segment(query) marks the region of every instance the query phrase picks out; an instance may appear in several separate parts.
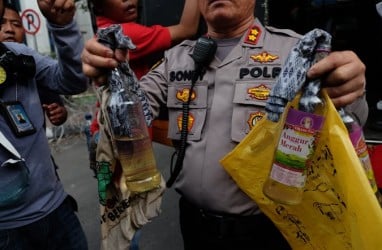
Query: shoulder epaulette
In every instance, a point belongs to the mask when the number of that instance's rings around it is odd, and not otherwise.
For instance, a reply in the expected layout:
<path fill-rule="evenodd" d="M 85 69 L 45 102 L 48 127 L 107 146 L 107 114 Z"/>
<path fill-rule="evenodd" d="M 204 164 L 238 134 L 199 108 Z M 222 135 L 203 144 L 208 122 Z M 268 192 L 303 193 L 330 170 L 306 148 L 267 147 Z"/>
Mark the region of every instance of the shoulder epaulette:
<path fill-rule="evenodd" d="M 299 34 L 296 32 L 292 30 L 288 29 L 283 29 L 277 28 L 270 26 L 266 26 L 265 28 L 271 33 L 275 33 L 282 34 L 292 37 L 299 38 L 299 40 L 302 36 L 303 35 Z"/>
<path fill-rule="evenodd" d="M 182 41 L 179 45 L 180 46 L 193 46 L 195 44 L 195 40 L 186 40 Z"/>
<path fill-rule="evenodd" d="M 164 60 L 164 58 L 162 58 L 156 62 L 150 69 L 150 71 L 151 71 L 158 67 Z"/>

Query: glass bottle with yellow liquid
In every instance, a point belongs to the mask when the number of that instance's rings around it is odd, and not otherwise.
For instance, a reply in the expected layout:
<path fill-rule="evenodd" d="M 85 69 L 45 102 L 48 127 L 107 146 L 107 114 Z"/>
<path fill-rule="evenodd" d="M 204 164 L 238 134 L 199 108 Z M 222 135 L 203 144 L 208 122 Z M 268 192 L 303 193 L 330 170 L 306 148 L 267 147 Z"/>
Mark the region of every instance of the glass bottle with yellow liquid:
<path fill-rule="evenodd" d="M 136 92 L 133 85 L 136 77 L 129 67 L 130 75 L 116 69 L 112 72 L 113 80 L 109 80 L 110 98 L 107 107 L 109 124 L 112 133 L 113 145 L 117 152 L 119 161 L 121 165 L 123 174 L 126 180 L 126 185 L 129 190 L 133 192 L 145 192 L 160 186 L 161 179 L 161 175 L 157 168 L 152 146 L 152 142 L 149 135 L 148 128 L 146 124 L 141 101 Z"/>
<path fill-rule="evenodd" d="M 138 193 L 147 191 L 159 187 L 161 182 L 161 175 L 157 168 L 152 146 L 152 142 L 150 138 L 146 121 L 151 120 L 151 114 L 149 110 L 148 104 L 143 92 L 139 88 L 137 78 L 127 62 L 121 62 L 118 66 L 108 72 L 107 78 L 110 94 L 106 107 L 107 113 L 105 116 L 112 135 L 111 142 L 118 161 L 121 165 L 123 177 L 126 181 L 127 188 L 132 192 Z M 125 36 L 120 25 L 113 25 L 97 31 L 98 41 L 113 50 L 117 48 L 124 49 L 134 49 L 136 48 L 129 37 Z"/>
<path fill-rule="evenodd" d="M 321 112 L 313 113 L 305 112 L 294 108 L 290 108 L 287 115 L 284 127 L 281 133 L 269 176 L 263 187 L 263 193 L 269 198 L 277 202 L 292 205 L 300 203 L 302 199 L 306 178 L 306 171 L 315 150 L 315 145 L 325 118 L 318 114 Z M 322 107 L 318 108 L 316 109 L 324 109 Z"/>
<path fill-rule="evenodd" d="M 274 158 L 269 175 L 263 186 L 263 194 L 275 202 L 291 205 L 299 204 L 302 201 L 304 188 L 307 176 L 306 175 L 307 169 L 314 154 L 324 120 L 325 104 L 319 96 L 320 92 L 312 97 L 316 100 L 307 106 L 291 107 L 289 108 L 274 156 Z M 322 47 L 316 49 L 314 62 L 319 61 L 329 53 L 330 48 Z M 318 80 L 312 84 L 320 84 Z M 318 92 L 320 86 L 315 86 Z"/>
<path fill-rule="evenodd" d="M 355 117 L 344 109 L 340 109 L 339 112 L 341 118 L 348 131 L 350 139 L 354 148 L 368 179 L 372 189 L 380 205 L 382 206 L 382 195 L 379 191 L 375 178 L 374 173 L 369 155 L 366 142 L 364 137 L 363 130 L 361 126 Z"/>

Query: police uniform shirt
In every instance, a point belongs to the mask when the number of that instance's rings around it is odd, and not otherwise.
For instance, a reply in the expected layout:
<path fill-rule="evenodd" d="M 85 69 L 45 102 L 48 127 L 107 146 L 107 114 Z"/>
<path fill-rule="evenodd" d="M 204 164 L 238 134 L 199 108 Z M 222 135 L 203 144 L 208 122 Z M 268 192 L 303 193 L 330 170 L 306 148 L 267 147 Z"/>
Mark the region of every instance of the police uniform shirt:
<path fill-rule="evenodd" d="M 216 56 L 207 68 L 205 74 L 197 80 L 193 92 L 189 93 L 194 62 L 191 56 L 195 41 L 185 41 L 166 52 L 163 62 L 141 79 L 140 83 L 146 92 L 155 115 L 158 115 L 160 105 L 167 105 L 169 112 L 169 139 L 180 139 L 182 112 L 182 104 L 191 95 L 190 112 L 188 126 L 189 131 L 186 151 L 182 170 L 178 177 L 175 187 L 178 192 L 195 205 L 208 211 L 247 215 L 258 213 L 259 209 L 254 202 L 244 193 L 240 189 L 222 167 L 219 160 L 232 150 L 248 133 L 258 120 L 265 114 L 264 108 L 270 92 L 292 47 L 293 47 L 301 36 L 290 30 L 282 30 L 263 26 L 257 19 L 253 25 L 243 36 L 238 43 L 221 62 Z"/>

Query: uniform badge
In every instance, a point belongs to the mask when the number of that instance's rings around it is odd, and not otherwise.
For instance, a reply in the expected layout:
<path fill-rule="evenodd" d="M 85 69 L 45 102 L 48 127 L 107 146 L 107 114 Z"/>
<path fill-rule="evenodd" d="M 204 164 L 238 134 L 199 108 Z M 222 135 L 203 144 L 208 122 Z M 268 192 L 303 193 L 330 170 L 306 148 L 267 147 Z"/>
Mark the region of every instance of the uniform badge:
<path fill-rule="evenodd" d="M 250 56 L 250 57 L 253 61 L 261 63 L 265 63 L 272 62 L 279 58 L 279 56 L 271 54 L 265 51 L 258 54 Z"/>
<path fill-rule="evenodd" d="M 252 99 L 263 100 L 267 100 L 270 94 L 270 88 L 263 84 L 260 85 L 252 88 L 249 88 L 247 91 L 247 92 L 250 98 L 251 97 Z"/>
<path fill-rule="evenodd" d="M 186 102 L 187 102 L 189 97 L 190 91 L 190 89 L 188 88 L 183 88 L 185 89 L 178 90 L 176 93 L 176 99 L 180 101 L 185 103 Z M 196 96 L 196 94 L 194 90 L 191 95 L 191 99 L 190 99 L 191 101 L 195 100 Z"/>
<path fill-rule="evenodd" d="M 249 44 L 256 45 L 258 41 L 261 34 L 261 29 L 257 26 L 253 26 L 248 32 L 248 33 L 244 42 Z"/>
<path fill-rule="evenodd" d="M 265 113 L 260 111 L 255 112 L 250 114 L 248 119 L 247 121 L 248 127 L 249 125 L 250 130 L 255 126 L 257 122 L 261 120 L 265 115 Z"/>
<path fill-rule="evenodd" d="M 191 131 L 194 124 L 195 119 L 193 115 L 190 112 L 189 115 L 188 120 L 188 124 L 187 129 L 189 133 Z M 183 114 L 181 114 L 177 117 L 177 121 L 178 131 L 181 132 L 182 130 L 182 124 Z"/>

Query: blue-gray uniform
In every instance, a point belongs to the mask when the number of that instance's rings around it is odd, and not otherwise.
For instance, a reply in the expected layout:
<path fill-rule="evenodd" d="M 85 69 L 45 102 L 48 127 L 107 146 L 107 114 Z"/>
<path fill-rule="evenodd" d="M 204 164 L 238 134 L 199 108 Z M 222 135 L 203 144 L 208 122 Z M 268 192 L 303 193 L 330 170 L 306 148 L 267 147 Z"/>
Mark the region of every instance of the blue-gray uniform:
<path fill-rule="evenodd" d="M 0 208 L 0 229 L 16 228 L 37 221 L 51 212 L 61 204 L 67 195 L 56 175 L 44 127 L 44 114 L 38 94 L 37 86 L 43 86 L 61 94 L 76 94 L 86 90 L 88 81 L 82 72 L 82 66 L 80 58 L 83 47 L 82 37 L 74 21 L 66 26 L 58 26 L 48 23 L 48 29 L 52 32 L 58 55 L 59 60 L 54 60 L 50 57 L 41 55 L 22 44 L 16 43 L 3 43 L 17 55 L 22 54 L 33 56 L 36 64 L 36 74 L 24 81 L 18 81 L 4 87 L 0 88 L 0 97 L 3 102 L 20 101 L 36 130 L 33 134 L 21 137 L 17 137 L 12 131 L 8 122 L 4 119 L 4 115 L 0 115 L 0 130 L 13 145 L 25 160 L 30 173 L 29 186 L 19 205 Z M 1 145 L 0 150 L 0 164 L 9 159 L 11 156 Z M 0 184 L 8 177 L 0 175 Z M 25 70 L 20 68 L 18 74 L 23 75 Z"/>
<path fill-rule="evenodd" d="M 263 27 L 261 23 L 256 20 L 251 29 L 232 45 L 232 50 L 220 60 L 219 55 L 229 44 L 218 41 L 218 49 L 215 57 L 207 68 L 205 74 L 197 80 L 191 97 L 188 141 L 182 170 L 175 185 L 176 190 L 191 203 L 199 208 L 216 213 L 251 215 L 259 213 L 257 205 L 239 189 L 218 161 L 229 152 L 246 136 L 249 131 L 264 114 L 264 107 L 270 92 L 291 49 L 301 36 L 292 31 Z M 174 139 L 180 139 L 182 104 L 187 99 L 191 81 L 191 73 L 194 69 L 194 62 L 191 55 L 196 41 L 186 41 L 165 53 L 164 61 L 141 79 L 140 83 L 146 92 L 155 115 L 158 115 L 160 105 L 167 105 L 169 112 L 169 138 Z M 364 99 L 357 104 L 361 114 L 367 107 Z M 365 122 L 365 115 L 361 119 Z"/>

